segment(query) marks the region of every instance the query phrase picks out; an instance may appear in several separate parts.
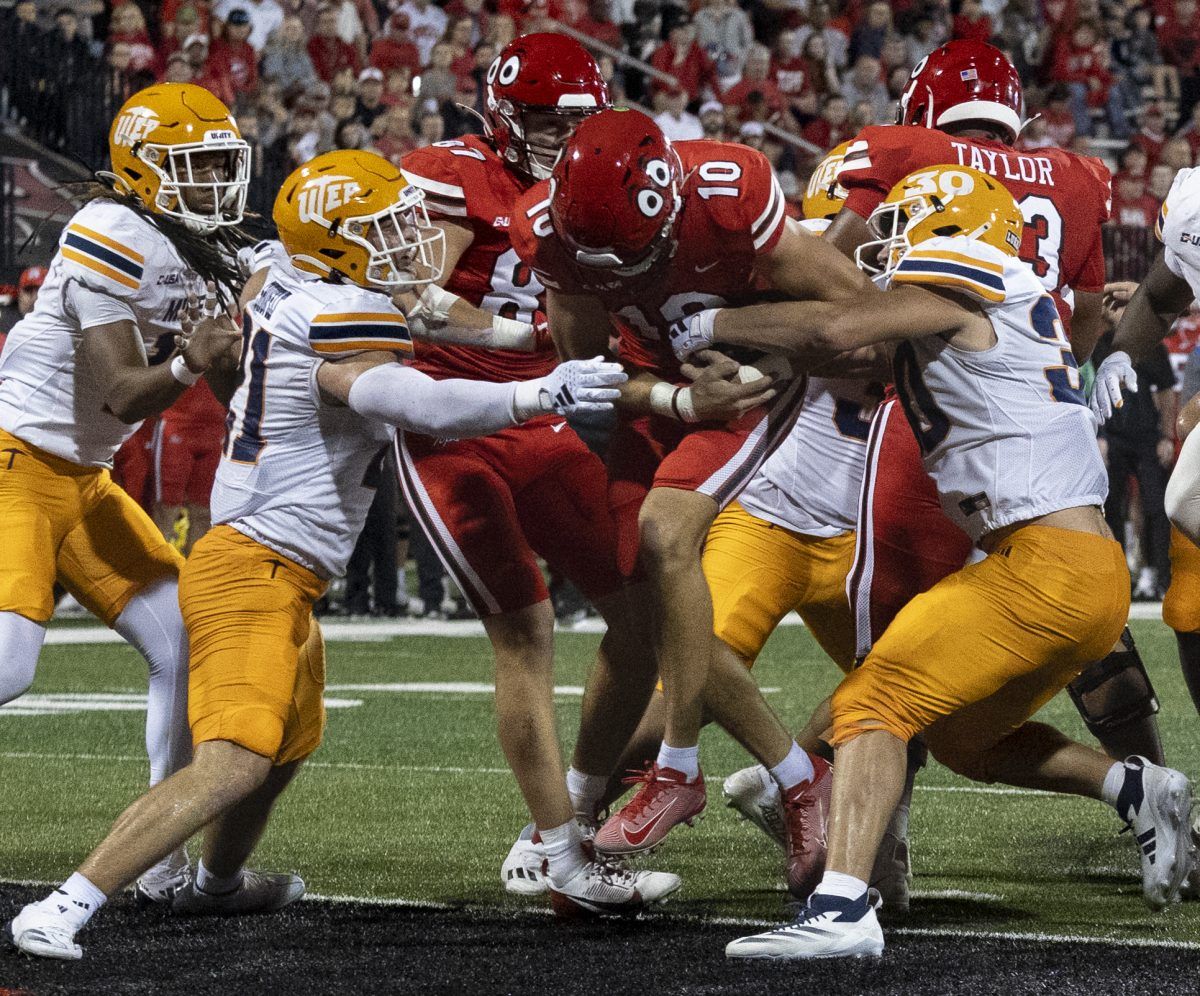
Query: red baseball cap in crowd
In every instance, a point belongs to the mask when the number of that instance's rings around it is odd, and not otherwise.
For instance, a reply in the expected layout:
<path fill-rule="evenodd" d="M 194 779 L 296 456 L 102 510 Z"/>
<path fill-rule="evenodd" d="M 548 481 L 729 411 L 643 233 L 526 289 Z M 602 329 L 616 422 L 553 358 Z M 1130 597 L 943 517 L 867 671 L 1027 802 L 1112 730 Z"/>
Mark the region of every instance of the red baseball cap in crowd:
<path fill-rule="evenodd" d="M 19 280 L 19 289 L 24 290 L 41 286 L 45 281 L 47 274 L 47 269 L 41 265 L 37 265 L 26 268 L 21 274 Z"/>

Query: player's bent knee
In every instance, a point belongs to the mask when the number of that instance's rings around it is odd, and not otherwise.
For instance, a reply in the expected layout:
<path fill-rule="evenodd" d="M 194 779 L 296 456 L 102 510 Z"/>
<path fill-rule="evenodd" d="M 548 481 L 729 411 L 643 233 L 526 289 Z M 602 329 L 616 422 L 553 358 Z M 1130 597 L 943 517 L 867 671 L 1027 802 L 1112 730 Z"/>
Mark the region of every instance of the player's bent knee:
<path fill-rule="evenodd" d="M 878 731 L 886 732 L 906 742 L 920 732 L 921 727 L 914 724 L 900 700 L 883 685 L 863 678 L 861 669 L 846 677 L 831 698 L 832 732 L 830 740 L 833 747 L 839 747 L 867 732 Z"/>
<path fill-rule="evenodd" d="M 272 760 L 240 744 L 229 740 L 213 740 L 197 743 L 192 766 L 206 781 L 219 786 L 223 795 L 230 803 L 246 797 L 266 783 L 272 771 Z"/>

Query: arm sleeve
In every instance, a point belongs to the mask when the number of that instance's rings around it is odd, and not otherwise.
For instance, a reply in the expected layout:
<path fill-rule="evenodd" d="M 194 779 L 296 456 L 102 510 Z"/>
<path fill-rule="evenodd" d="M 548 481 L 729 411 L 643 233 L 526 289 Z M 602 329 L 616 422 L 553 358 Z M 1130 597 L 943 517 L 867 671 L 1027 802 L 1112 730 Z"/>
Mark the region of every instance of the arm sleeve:
<path fill-rule="evenodd" d="M 359 375 L 351 386 L 347 400 L 350 408 L 364 417 L 437 438 L 466 438 L 486 435 L 517 424 L 513 401 L 517 385 L 457 379 L 436 380 L 414 369 L 398 364 L 382 364 Z"/>
<path fill-rule="evenodd" d="M 128 321 L 137 324 L 137 317 L 129 302 L 92 289 L 73 279 L 67 282 L 63 292 L 65 310 L 76 319 L 81 329 L 85 330 L 94 327 Z"/>

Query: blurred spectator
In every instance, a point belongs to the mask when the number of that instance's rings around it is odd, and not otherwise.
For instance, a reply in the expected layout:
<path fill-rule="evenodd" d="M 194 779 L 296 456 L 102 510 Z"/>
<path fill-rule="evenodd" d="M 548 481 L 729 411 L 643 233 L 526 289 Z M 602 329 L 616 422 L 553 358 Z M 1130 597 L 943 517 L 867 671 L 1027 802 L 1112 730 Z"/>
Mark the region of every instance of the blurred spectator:
<path fill-rule="evenodd" d="M 262 56 L 261 73 L 263 79 L 277 82 L 285 90 L 301 90 L 307 88 L 317 81 L 316 71 L 307 49 L 303 21 L 296 15 L 287 15 L 268 43 Z"/>
<path fill-rule="evenodd" d="M 418 120 L 418 127 L 415 144 L 415 148 L 422 148 L 443 140 L 445 133 L 444 120 L 436 108 L 423 110 Z"/>
<path fill-rule="evenodd" d="M 805 139 L 823 150 L 828 150 L 848 139 L 854 134 L 849 125 L 849 105 L 845 98 L 839 94 L 830 94 L 822 104 L 821 115 L 804 126 L 801 134 Z"/>
<path fill-rule="evenodd" d="M 725 114 L 723 106 L 718 101 L 706 101 L 699 109 L 698 118 L 705 139 L 720 141 L 725 139 Z"/>
<path fill-rule="evenodd" d="M 354 47 L 341 39 L 338 33 L 338 11 L 333 5 L 325 4 L 319 11 L 313 36 L 308 41 L 307 50 L 317 74 L 324 81 L 331 82 L 340 70 L 349 69 L 356 74 L 361 67 L 359 53 Z"/>
<path fill-rule="evenodd" d="M 159 16 L 160 36 L 165 41 L 173 40 L 175 48 L 179 41 L 193 33 L 211 34 L 211 7 L 207 0 L 164 0 L 159 7 Z M 182 16 L 183 24 L 179 23 Z"/>
<path fill-rule="evenodd" d="M 440 40 L 445 33 L 448 21 L 446 13 L 428 0 L 407 0 L 397 8 L 397 12 L 405 14 L 409 20 L 408 37 L 417 46 L 422 66 L 429 62 L 434 45 Z"/>
<path fill-rule="evenodd" d="M 1044 123 L 1047 135 L 1053 144 L 1064 149 L 1070 149 L 1076 134 L 1075 118 L 1070 109 L 1070 93 L 1066 85 L 1060 83 L 1053 86 L 1048 94 L 1047 105 L 1041 112 L 1041 119 Z"/>
<path fill-rule="evenodd" d="M 384 87 L 383 71 L 374 67 L 367 67 L 359 74 L 357 101 L 353 119 L 361 124 L 368 130 L 372 129 L 375 122 L 387 109 L 383 103 Z"/>
<path fill-rule="evenodd" d="M 1155 101 L 1143 106 L 1138 118 L 1139 129 L 1130 139 L 1131 143 L 1141 148 L 1146 154 L 1149 165 L 1153 165 L 1158 159 L 1163 147 L 1168 139 L 1165 110 L 1163 106 Z"/>
<path fill-rule="evenodd" d="M 723 85 L 741 75 L 748 50 L 754 39 L 753 28 L 748 14 L 733 0 L 704 0 L 704 4 L 694 16 L 698 43 L 714 62 L 717 75 Z M 795 42 L 796 54 L 800 54 L 798 38 Z"/>
<path fill-rule="evenodd" d="M 516 28 L 513 19 L 506 15 L 497 15 L 490 20 L 487 32 L 485 36 L 488 43 L 492 45 L 498 53 L 516 37 Z"/>
<path fill-rule="evenodd" d="M 1161 161 L 1151 168 L 1147 190 L 1148 196 L 1152 198 L 1155 204 L 1156 219 L 1162 204 L 1166 199 L 1176 174 L 1176 169 L 1166 163 Z"/>
<path fill-rule="evenodd" d="M 1194 165 L 1194 159 L 1190 146 L 1184 138 L 1172 138 L 1164 145 L 1159 156 L 1158 163 L 1167 165 L 1174 172 Z"/>
<path fill-rule="evenodd" d="M 822 97 L 830 93 L 840 92 L 840 84 L 835 64 L 830 55 L 827 38 L 824 34 L 812 33 L 802 41 L 802 60 L 806 74 L 807 82 L 817 96 Z M 798 30 L 795 34 L 798 40 L 804 36 Z"/>
<path fill-rule="evenodd" d="M 999 14 L 999 25 L 996 43 L 1009 54 L 1022 79 L 1031 79 L 1039 74 L 1051 33 L 1037 0 L 1009 0 Z"/>
<path fill-rule="evenodd" d="M 1138 6 L 1126 12 L 1124 18 L 1116 17 L 1112 40 L 1113 68 L 1130 86 L 1140 88 L 1151 86 L 1157 99 L 1178 99 L 1179 87 L 1178 74 L 1174 67 L 1165 64 L 1153 23 L 1153 13 L 1148 6 Z"/>
<path fill-rule="evenodd" d="M 787 102 L 774 81 L 770 78 L 771 62 L 771 52 L 763 45 L 755 43 L 749 51 L 741 81 L 725 90 L 721 95 L 721 101 L 727 107 L 740 108 L 740 119 L 769 120 L 776 123 L 786 112 Z"/>
<path fill-rule="evenodd" d="M 451 20 L 444 37 L 442 41 L 451 47 L 453 57 L 450 68 L 457 78 L 469 76 L 474 67 L 474 55 L 472 49 L 472 39 L 474 32 L 474 24 L 470 17 L 457 16 Z"/>
<path fill-rule="evenodd" d="M 1116 79 L 1108 68 L 1109 50 L 1100 40 L 1098 25 L 1094 21 L 1078 20 L 1069 34 L 1063 34 L 1057 39 L 1051 69 L 1051 76 L 1054 81 L 1065 83 L 1069 90 L 1077 134 L 1090 136 L 1093 132 L 1092 111 L 1102 112 L 1106 117 L 1113 137 L 1126 138 L 1130 130 L 1124 116 L 1122 95 Z"/>
<path fill-rule="evenodd" d="M 242 9 L 247 13 L 251 28 L 247 41 L 258 52 L 263 51 L 270 37 L 280 26 L 284 18 L 284 10 L 276 0 L 219 0 L 213 11 L 217 19 L 226 23 L 234 9 Z"/>
<path fill-rule="evenodd" d="M 113 10 L 110 20 L 108 43 L 111 48 L 124 43 L 129 49 L 129 61 L 125 68 L 130 73 L 155 69 L 157 62 L 157 54 L 148 32 L 145 18 L 141 9 L 135 3 L 125 3 Z"/>
<path fill-rule="evenodd" d="M 191 63 L 185 53 L 180 50 L 171 54 L 168 58 L 163 78 L 164 82 L 177 83 L 190 83 L 194 81 L 195 73 Z"/>
<path fill-rule="evenodd" d="M 881 52 L 880 58 L 882 69 L 885 75 L 890 77 L 893 71 L 900 68 L 904 69 L 906 75 L 910 72 L 912 64 L 908 60 L 908 48 L 903 37 L 893 33 L 885 39 Z"/>
<path fill-rule="evenodd" d="M 881 65 L 878 59 L 869 55 L 860 55 L 847 75 L 841 91 L 842 95 L 851 107 L 861 102 L 865 102 L 871 105 L 871 115 L 873 121 L 886 121 L 891 119 L 892 100 L 885 85 L 880 78 Z"/>
<path fill-rule="evenodd" d="M 1113 176 L 1114 189 L 1119 180 L 1124 177 L 1131 177 L 1144 183 L 1148 179 L 1149 163 L 1145 152 L 1140 146 L 1130 145 L 1119 156 L 1119 169 Z"/>
<path fill-rule="evenodd" d="M 399 166 L 404 155 L 416 148 L 416 143 L 409 122 L 408 110 L 399 106 L 388 109 L 376 124 L 380 126 L 374 141 L 377 151 L 395 165 Z"/>
<path fill-rule="evenodd" d="M 162 58 L 181 50 L 183 40 L 195 34 L 202 34 L 211 37 L 212 18 L 208 16 L 202 17 L 199 11 L 193 6 L 182 6 L 177 11 L 171 26 L 172 30 L 169 34 L 164 30 L 159 45 L 159 56 Z"/>
<path fill-rule="evenodd" d="M 0 351 L 2 351 L 5 336 L 20 319 L 32 311 L 47 274 L 46 268 L 38 265 L 28 267 L 21 273 L 18 281 L 17 294 L 11 306 L 0 310 Z"/>
<path fill-rule="evenodd" d="M 422 101 L 432 100 L 439 103 L 453 99 L 458 89 L 458 78 L 451 68 L 453 61 L 453 50 L 447 42 L 440 42 L 433 46 L 428 67 L 422 72 L 419 93 Z"/>
<path fill-rule="evenodd" d="M 760 151 L 764 150 L 765 140 L 765 130 L 762 123 L 755 121 L 747 121 L 740 126 L 737 142 Z"/>
<path fill-rule="evenodd" d="M 1158 33 L 1165 61 L 1176 68 L 1180 76 L 1189 76 L 1200 70 L 1200 16 L 1196 0 L 1176 0 L 1169 8 L 1165 2 L 1160 6 L 1156 4 L 1156 10 L 1168 7 Z"/>
<path fill-rule="evenodd" d="M 681 17 L 671 29 L 667 40 L 654 52 L 650 62 L 654 68 L 675 78 L 687 95 L 688 104 L 699 99 L 702 93 L 712 92 L 715 85 L 715 68 L 712 61 L 696 40 L 696 29 L 693 23 L 685 17 Z M 659 90 L 667 85 L 658 81 L 654 86 Z"/>
<path fill-rule="evenodd" d="M 680 88 L 676 87 L 663 90 L 661 98 L 663 108 L 653 119 L 670 141 L 680 141 L 704 138 L 704 132 L 698 117 L 686 112 L 687 94 Z"/>
<path fill-rule="evenodd" d="M 959 13 L 952 18 L 952 35 L 953 39 L 969 40 L 989 44 L 993 31 L 993 22 L 984 10 L 980 0 L 962 0 Z"/>
<path fill-rule="evenodd" d="M 1127 174 L 1122 174 L 1114 181 L 1111 215 L 1112 221 L 1118 224 L 1142 227 L 1153 227 L 1156 221 L 1160 205 L 1146 191 L 1146 180 Z"/>
<path fill-rule="evenodd" d="M 620 29 L 612 22 L 608 0 L 563 0 L 562 21 L 579 32 L 618 50 L 622 47 L 622 39 Z"/>
<path fill-rule="evenodd" d="M 210 53 L 210 45 L 208 37 L 203 35 L 193 35 L 184 40 L 183 51 L 192 66 L 194 83 L 210 91 L 228 106 L 232 107 L 235 100 L 235 91 L 231 80 L 223 71 L 224 67 L 213 60 Z"/>
<path fill-rule="evenodd" d="M 938 47 L 940 43 L 936 33 L 934 20 L 925 14 L 917 18 L 913 24 L 912 29 L 904 38 L 906 49 L 906 60 L 909 65 L 914 66 Z"/>
<path fill-rule="evenodd" d="M 853 65 L 863 54 L 879 60 L 882 55 L 883 44 L 892 29 L 892 16 L 889 4 L 880 0 L 876 0 L 867 6 L 851 36 L 849 47 L 849 60 Z"/>
<path fill-rule="evenodd" d="M 339 150 L 354 149 L 371 149 L 370 133 L 360 121 L 352 118 L 340 120 L 335 130 L 334 137 L 334 148 Z"/>
<path fill-rule="evenodd" d="M 404 67 L 415 73 L 419 72 L 421 65 L 421 56 L 417 47 L 408 37 L 409 20 L 406 14 L 398 11 L 388 19 L 384 33 L 375 39 L 370 48 L 369 63 L 387 72 L 395 68 Z"/>
<path fill-rule="evenodd" d="M 1200 157 L 1200 101 L 1192 106 L 1190 118 L 1177 133 L 1177 137 L 1187 140 L 1192 153 L 1192 161 L 1196 162 Z"/>
<path fill-rule="evenodd" d="M 825 40 L 829 61 L 839 70 L 845 68 L 848 62 L 849 38 L 841 28 L 831 24 L 832 14 L 831 4 L 824 0 L 817 0 L 809 6 L 808 22 L 799 28 L 800 42 L 803 47 L 811 34 L 821 35 Z"/>
<path fill-rule="evenodd" d="M 235 7 L 228 13 L 223 36 L 212 44 L 210 57 L 214 65 L 219 67 L 219 74 L 229 79 L 236 94 L 252 94 L 258 87 L 258 56 L 247 40 L 251 30 L 250 17 L 243 7 Z"/>

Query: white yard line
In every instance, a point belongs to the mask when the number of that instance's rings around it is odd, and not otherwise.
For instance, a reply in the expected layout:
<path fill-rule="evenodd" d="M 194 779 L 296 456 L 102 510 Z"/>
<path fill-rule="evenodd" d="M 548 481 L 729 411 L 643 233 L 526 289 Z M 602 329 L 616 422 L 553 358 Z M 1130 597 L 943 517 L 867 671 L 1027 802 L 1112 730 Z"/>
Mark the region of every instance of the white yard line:
<path fill-rule="evenodd" d="M 961 930 L 950 928 L 914 928 L 897 927 L 888 929 L 888 935 L 896 936 L 1015 942 L 1023 941 L 1050 944 L 1087 945 L 1106 947 L 1137 948 L 1200 951 L 1200 942 L 1157 938 L 1117 938 L 1043 932 L 1017 932 Z M 308 893 L 303 901 L 364 905 L 368 906 L 482 913 L 512 914 L 518 911 L 513 908 L 470 903 L 459 904 L 394 897 L 365 897 Z M 718 916 L 711 917 L 695 914 L 673 914 L 668 905 L 656 919 L 695 924 L 756 929 L 780 926 L 781 920 L 742 917 Z M 971 893 L 948 890 L 942 892 L 918 893 L 917 898 L 971 898 L 994 902 L 1002 898 L 988 893 Z M 0 885 L 50 887 L 58 883 L 36 880 L 0 879 Z M 549 917 L 553 915 L 550 909 L 539 905 L 520 910 L 521 914 Z"/>

